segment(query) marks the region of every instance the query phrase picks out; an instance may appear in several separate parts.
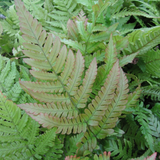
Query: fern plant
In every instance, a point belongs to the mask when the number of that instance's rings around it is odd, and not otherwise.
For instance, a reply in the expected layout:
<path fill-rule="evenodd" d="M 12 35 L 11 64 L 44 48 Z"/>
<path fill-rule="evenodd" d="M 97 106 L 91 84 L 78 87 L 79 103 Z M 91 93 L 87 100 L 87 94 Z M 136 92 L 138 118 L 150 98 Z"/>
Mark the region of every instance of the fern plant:
<path fill-rule="evenodd" d="M 157 68 L 159 60 L 159 50 L 148 51 L 159 43 L 159 27 L 155 27 L 137 30 L 123 37 L 129 31 L 120 31 L 120 29 L 130 18 L 118 18 L 132 14 L 136 15 L 143 14 L 148 17 L 153 14 L 148 15 L 143 12 L 134 12 L 138 10 L 121 10 L 124 1 L 105 1 L 99 0 L 92 1 L 67 0 L 62 2 L 46 0 L 45 2 L 40 0 L 32 1 L 24 0 L 24 3 L 19 0 L 15 0 L 17 15 L 14 20 L 15 10 L 14 6 L 8 9 L 13 12 L 12 21 L 20 21 L 20 26 L 21 31 L 17 30 L 23 38 L 25 43 L 14 50 L 13 54 L 18 55 L 19 51 L 24 53 L 28 58 L 24 58 L 25 65 L 30 69 L 31 76 L 27 68 L 18 63 L 20 61 L 13 58 L 10 60 L 1 56 L 0 59 L 1 64 L 0 68 L 1 88 L 2 92 L 9 99 L 17 103 L 20 108 L 26 111 L 26 113 L 15 107 L 18 107 L 6 99 L 1 93 L 1 111 L 4 129 L 2 133 L 1 147 L 2 151 L 1 158 L 23 159 L 41 159 L 78 159 L 110 159 L 110 155 L 113 159 L 131 159 L 141 155 L 138 159 L 142 159 L 154 153 L 150 158 L 155 159 L 156 155 L 155 151 L 160 152 L 159 146 L 160 124 L 158 117 L 154 110 L 148 110 L 145 105 L 139 105 L 138 100 L 141 90 L 139 84 L 148 82 L 155 87 L 159 85 L 159 71 Z M 136 70 L 131 69 L 131 74 L 126 74 L 131 83 L 129 92 L 127 79 L 122 69 L 122 67 L 129 63 L 134 63 Z M 108 28 L 104 16 L 112 15 L 107 24 L 112 26 Z M 10 137 L 7 135 L 11 128 L 15 128 L 17 134 L 9 133 Z M 132 32 L 135 24 L 125 26 Z M 133 73 L 141 80 L 132 81 Z M 7 149 L 8 145 L 16 148 L 12 156 L 13 148 Z M 145 89 L 151 89 L 147 86 L 141 88 L 143 94 Z M 56 31 L 61 33 L 50 34 L 49 32 Z M 18 146 L 26 146 L 22 151 Z M 134 62 L 136 55 L 139 63 Z M 83 9 L 78 16 L 76 16 L 82 7 Z M 40 140 L 44 144 L 41 148 Z M 120 21 L 120 25 L 114 23 Z M 135 85 L 139 86 L 135 91 Z M 26 93 L 19 87 L 21 86 L 26 92 Z M 13 140 L 7 140 L 13 136 Z M 0 27 L 0 33 L 2 33 L 1 25 Z M 68 17 L 73 19 L 68 21 Z M 7 152 L 2 152 L 4 148 Z M 110 19 L 119 19 L 114 21 Z M 42 127 L 36 122 L 37 120 Z M 79 2 L 82 6 L 78 6 Z M 47 33 L 44 29 L 43 28 L 47 29 Z M 20 77 L 20 82 L 17 82 Z M 29 96 L 30 94 L 34 100 Z"/>
<path fill-rule="evenodd" d="M 1 135 L 0 142 L 0 158 L 3 159 L 14 159 L 12 160 L 21 159 L 28 160 L 28 159 L 32 160 L 33 159 L 58 159 L 61 157 L 62 149 L 61 151 L 62 146 L 60 141 L 56 135 L 56 129 L 54 128 L 50 130 L 45 131 L 43 134 L 40 134 L 39 124 L 36 121 L 32 120 L 25 112 L 22 116 L 21 114 L 21 110 L 11 101 L 7 100 L 5 96 L 4 97 L 2 93 L 0 93 L 0 105 L 1 113 L 0 111 L 1 121 L 1 127 L 0 131 Z M 59 151 L 60 154 L 58 154 L 58 149 Z M 55 153 L 56 150 L 56 155 Z"/>
<path fill-rule="evenodd" d="M 30 58 L 24 59 L 24 61 L 32 67 L 31 74 L 39 80 L 35 82 L 20 81 L 21 86 L 24 90 L 41 103 L 32 103 L 17 105 L 21 108 L 34 119 L 40 123 L 43 127 L 52 128 L 57 128 L 56 133 L 67 134 L 84 132 L 84 136 L 82 137 L 81 142 L 77 144 L 77 155 L 87 155 L 97 147 L 97 139 L 102 139 L 114 133 L 114 128 L 122 111 L 124 110 L 128 100 L 128 86 L 126 77 L 115 57 L 115 61 L 103 66 L 105 67 L 114 64 L 105 76 L 107 77 L 104 81 L 102 87 L 99 88 L 99 92 L 95 96 L 95 98 L 91 98 L 90 96 L 95 85 L 94 83 L 97 75 L 97 63 L 95 57 L 86 71 L 85 69 L 84 58 L 79 50 L 74 56 L 74 54 L 71 49 L 67 50 L 66 46 L 63 47 L 58 37 L 53 40 L 53 36 L 51 34 L 47 34 L 45 30 L 42 30 L 42 26 L 34 19 L 26 9 L 24 5 L 20 0 L 15 1 L 18 16 L 19 16 L 21 31 L 26 42 L 23 44 L 24 48 L 23 53 Z M 115 55 L 111 38 L 105 57 L 107 58 L 108 54 Z M 79 26 L 83 32 L 83 22 Z M 97 5 L 95 6 L 95 16 Z M 130 101 L 132 101 L 131 97 Z"/>

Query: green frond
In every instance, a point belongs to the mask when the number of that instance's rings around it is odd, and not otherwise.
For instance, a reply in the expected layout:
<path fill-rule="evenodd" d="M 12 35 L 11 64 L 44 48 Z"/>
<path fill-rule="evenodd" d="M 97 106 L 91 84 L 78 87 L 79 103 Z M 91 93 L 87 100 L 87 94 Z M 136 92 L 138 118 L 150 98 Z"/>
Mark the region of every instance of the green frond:
<path fill-rule="evenodd" d="M 105 68 L 106 72 L 106 75 L 108 75 L 108 74 L 113 66 L 113 65 L 116 61 L 117 57 L 116 59 L 117 53 L 116 48 L 114 44 L 112 34 L 111 34 L 108 45 L 105 51 L 106 52 L 104 61 L 106 62 Z"/>
<path fill-rule="evenodd" d="M 0 135 L 1 133 L 0 142 L 0 159 L 7 159 L 9 158 L 14 160 L 19 159 L 36 159 L 34 158 L 40 159 L 46 156 L 45 154 L 49 151 L 50 148 L 55 147 L 53 141 L 57 138 L 55 133 L 56 129 L 54 128 L 51 130 L 46 131 L 44 134 L 38 135 L 39 131 L 39 124 L 35 121 L 34 121 L 26 114 L 21 115 L 21 111 L 13 102 L 8 100 L 5 98 L 1 92 L 0 96 L 1 120 Z M 51 158 L 51 156 L 49 156 L 45 158 Z"/>
<path fill-rule="evenodd" d="M 76 0 L 77 2 L 78 3 L 87 7 L 85 8 L 90 11 L 92 10 L 92 6 L 98 1 L 96 0 L 92 1 L 88 0 Z"/>
<path fill-rule="evenodd" d="M 128 10 L 125 10 L 121 11 L 113 15 L 112 14 L 112 18 L 117 18 L 117 19 L 121 17 L 130 16 L 134 16 L 132 15 L 137 16 L 142 16 L 148 18 L 160 18 L 160 17 L 152 16 L 151 15 L 139 10 L 130 10 L 126 11 Z"/>
<path fill-rule="evenodd" d="M 140 87 L 137 87 L 135 91 L 134 92 L 129 94 L 128 97 L 128 101 L 126 105 L 126 109 L 132 107 L 136 106 L 137 101 L 138 103 L 138 98 L 140 97 L 141 91 Z"/>
<path fill-rule="evenodd" d="M 51 29 L 52 30 L 59 31 L 57 32 L 62 32 L 63 26 L 66 26 L 68 20 L 72 18 L 73 17 L 78 15 L 81 9 L 81 5 L 77 5 L 79 4 L 75 1 L 77 0 L 54 0 L 53 3 L 53 7 L 51 12 L 49 12 L 47 16 L 51 19 L 47 21 L 46 21 Z"/>
<path fill-rule="evenodd" d="M 91 132 L 85 132 L 85 133 L 82 139 L 80 140 L 82 141 L 77 144 L 78 149 L 76 155 L 78 156 L 82 156 L 85 151 L 91 151 L 92 153 L 93 149 L 95 149 L 97 145 L 97 140 L 93 133 Z"/>
<path fill-rule="evenodd" d="M 96 95 L 98 95 L 98 92 L 103 85 L 107 76 L 108 75 L 103 73 L 106 73 L 105 66 L 106 65 L 103 65 L 99 67 L 97 71 L 97 76 L 95 82 L 93 86 L 93 91 L 92 92 L 94 93 L 91 94 L 91 98 L 95 98 Z"/>
<path fill-rule="evenodd" d="M 37 5 L 38 7 L 42 5 L 43 5 L 43 0 L 28 0 L 30 1 L 26 0 L 23 0 L 24 4 L 25 4 L 27 9 L 30 10 L 32 10 L 32 6 L 30 5 Z"/>
<path fill-rule="evenodd" d="M 125 160 L 131 158 L 132 158 L 132 154 L 131 156 L 133 148 L 132 147 L 132 143 L 129 141 L 125 139 L 119 140 L 121 139 L 116 139 L 118 140 L 108 140 L 107 144 L 108 142 L 108 144 L 109 145 L 105 146 L 105 150 L 108 151 L 112 152 L 111 153 L 111 157 L 113 156 L 114 158 L 112 159 L 116 160 L 120 160 L 118 159 Z"/>
<path fill-rule="evenodd" d="M 145 64 L 145 68 L 147 73 L 151 74 L 151 76 L 155 77 L 160 78 L 160 70 L 159 72 L 160 64 L 160 50 L 155 51 L 153 50 L 148 50 L 150 51 L 146 52 L 144 56 L 142 56 L 142 58 Z"/>
<path fill-rule="evenodd" d="M 154 115 L 152 115 L 148 118 L 149 122 L 149 128 L 151 129 L 152 133 L 153 136 L 157 138 L 159 138 L 160 136 L 160 123 Z M 157 139 L 155 139 L 155 143 L 157 143 L 157 140 L 159 143 L 159 140 Z M 156 148 L 155 149 L 156 151 Z"/>
<path fill-rule="evenodd" d="M 47 160 L 49 156 L 52 160 L 53 159 L 58 160 L 62 158 L 63 152 L 63 150 L 62 150 L 64 146 L 63 145 L 60 139 L 56 138 L 55 139 L 53 143 L 52 147 L 49 148 L 49 150 L 45 155 L 44 159 Z"/>
<path fill-rule="evenodd" d="M 113 37 L 113 42 L 114 42 L 116 47 L 117 53 L 120 53 L 128 44 L 128 38 L 126 37 L 120 36 L 118 35 Z"/>
<path fill-rule="evenodd" d="M 149 97 L 150 96 L 153 101 L 159 101 L 160 99 L 160 89 L 158 85 L 155 85 L 151 86 L 147 86 L 142 88 L 142 95 L 145 96 Z"/>
<path fill-rule="evenodd" d="M 139 128 L 139 125 L 137 124 L 133 115 L 129 114 L 129 116 L 128 114 L 123 122 L 122 120 L 122 124 L 123 124 L 125 120 L 127 123 L 123 126 L 122 130 L 126 133 L 122 136 L 126 139 L 131 142 L 132 146 L 132 148 L 138 148 L 139 151 L 144 150 L 145 150 L 146 142 L 145 138 L 144 137 Z M 134 157 L 136 157 L 138 153 L 136 151 L 134 154 Z"/>
<path fill-rule="evenodd" d="M 155 103 L 155 104 L 152 108 L 151 110 L 154 115 L 155 116 L 159 119 L 157 120 L 160 120 L 160 104 L 159 103 Z"/>
<path fill-rule="evenodd" d="M 15 24 L 13 25 L 16 25 L 18 29 L 19 27 L 19 21 L 18 17 L 16 13 L 15 6 L 13 5 L 11 5 L 7 11 L 8 17 L 7 15 L 7 19 L 9 16 L 10 20 Z"/>
<path fill-rule="evenodd" d="M 76 145 L 75 144 L 79 143 L 84 135 L 84 133 L 81 133 L 74 136 L 68 137 L 67 138 L 67 139 L 65 143 L 65 149 L 67 153 L 68 156 L 75 155 L 76 154 L 76 150 L 78 149 Z"/>
<path fill-rule="evenodd" d="M 3 94 L 6 95 L 8 99 L 12 100 L 12 101 L 17 103 L 17 102 L 21 96 L 21 94 L 23 94 L 24 93 L 21 87 L 20 86 L 19 82 L 17 82 L 12 86 L 13 87 L 9 89 L 11 90 L 7 90 L 9 91 Z"/>
<path fill-rule="evenodd" d="M 123 50 L 124 55 L 129 55 L 135 53 L 139 53 L 137 54 L 142 55 L 147 52 L 150 48 L 151 49 L 155 46 L 159 44 L 160 39 L 159 37 L 160 33 L 160 29 L 158 25 L 157 27 L 155 27 L 144 29 L 140 29 L 131 33 L 132 34 L 128 34 L 129 39 L 127 40 L 129 40 L 129 44 L 127 48 Z"/>
<path fill-rule="evenodd" d="M 102 60 L 104 60 L 106 64 L 105 64 L 102 66 L 98 68 L 97 75 L 95 82 L 93 86 L 93 92 L 96 96 L 100 87 L 101 88 L 103 85 L 106 79 L 114 64 L 117 60 L 117 56 L 116 58 L 117 54 L 116 49 L 113 42 L 112 36 L 111 34 L 108 45 L 104 53 L 105 55 L 104 59 Z M 103 52 L 102 51 L 101 56 L 103 56 Z"/>
<path fill-rule="evenodd" d="M 0 39 L 1 49 L 2 47 L 1 53 L 11 53 L 14 46 L 16 48 L 18 45 L 23 43 L 24 41 L 21 36 L 21 34 L 19 28 L 19 21 L 18 17 L 16 13 L 15 6 L 14 4 L 11 4 L 7 10 L 5 12 L 2 7 L 1 9 L 0 7 L 0 11 L 3 12 L 5 13 L 3 13 L 6 17 L 6 18 L 0 21 L 1 24 L 3 28 L 3 33 L 1 41 Z"/>
<path fill-rule="evenodd" d="M 154 151 L 154 140 L 152 136 L 152 132 L 150 128 L 149 129 L 149 125 L 148 122 L 149 124 L 148 116 L 152 113 L 151 111 L 140 106 L 141 107 L 137 107 L 134 113 L 136 115 L 135 120 L 137 120 L 140 125 L 141 125 L 140 130 L 146 140 L 146 146 L 149 146 L 153 153 Z"/>
<path fill-rule="evenodd" d="M 92 55 L 86 55 L 85 58 L 85 66 L 88 68 L 90 64 L 93 60 L 95 57 L 98 64 L 104 60 L 105 56 L 105 54 L 107 53 L 98 51 L 96 52 Z"/>
<path fill-rule="evenodd" d="M 94 155 L 94 160 L 103 160 L 101 159 L 106 160 L 110 160 L 110 157 L 111 153 L 109 151 L 107 154 L 106 150 L 104 153 L 99 155 L 100 156 Z"/>
<path fill-rule="evenodd" d="M 45 0 L 44 4 L 44 8 L 49 12 L 51 12 L 53 8 L 52 9 L 53 5 L 53 1 L 51 0 Z"/>
<path fill-rule="evenodd" d="M 107 29 L 106 31 L 98 33 L 94 35 L 91 35 L 90 40 L 91 43 L 96 42 L 104 41 L 108 41 L 109 38 L 111 33 L 113 33 L 116 29 L 118 25 L 116 22 L 115 24 L 114 24 Z"/>
<path fill-rule="evenodd" d="M 21 88 L 19 83 L 18 80 L 20 77 L 23 79 L 27 78 L 27 74 L 29 76 L 29 73 L 26 73 L 26 75 L 24 76 L 21 74 L 23 70 L 23 75 L 24 73 L 25 75 L 25 69 L 27 71 L 26 67 L 22 66 L 20 67 L 24 69 L 20 72 L 18 71 L 14 60 L 12 63 L 12 61 L 4 57 L 0 56 L 0 64 L 1 62 L 0 69 L 0 88 L 3 94 L 9 99 L 18 104 L 21 102 L 29 102 L 34 101 L 30 99 L 31 97 L 22 90 L 24 89 Z M 30 81 L 30 78 L 29 79 Z M 28 100 L 30 101 L 27 101 Z"/>
<path fill-rule="evenodd" d="M 18 79 L 21 78 L 19 77 L 24 78 L 22 74 L 21 76 L 21 71 L 20 74 L 17 68 L 19 68 L 16 65 L 14 60 L 10 60 L 7 58 L 0 56 L 0 64 L 1 62 L 0 69 L 0 74 L 1 78 L 0 83 L 0 87 L 3 94 L 9 99 L 18 104 L 24 102 L 22 103 L 29 102 L 33 102 L 33 98 L 31 101 L 31 97 L 23 91 L 19 84 Z M 22 67 L 25 69 L 26 69 L 26 67 Z"/>

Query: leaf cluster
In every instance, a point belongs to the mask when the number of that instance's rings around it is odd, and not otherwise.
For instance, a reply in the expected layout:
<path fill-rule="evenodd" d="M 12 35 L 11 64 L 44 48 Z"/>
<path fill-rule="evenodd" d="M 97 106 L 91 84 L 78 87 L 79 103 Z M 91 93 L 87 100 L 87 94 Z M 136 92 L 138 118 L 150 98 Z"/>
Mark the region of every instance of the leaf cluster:
<path fill-rule="evenodd" d="M 0 42 L 1 46 L 0 67 L 0 80 L 1 126 L 1 142 L 0 153 L 1 159 L 43 159 L 99 159 L 138 159 L 155 159 L 157 152 L 160 153 L 160 125 L 159 102 L 152 106 L 147 105 L 143 102 L 146 97 L 150 97 L 153 102 L 159 100 L 159 80 L 160 76 L 159 69 L 159 47 L 158 49 L 160 29 L 158 25 L 159 21 L 158 3 L 151 0 L 147 1 L 125 0 L 98 0 L 93 1 L 89 0 L 67 0 L 63 1 L 53 0 L 22 0 L 15 0 L 8 9 L 4 8 L 0 10 L 6 18 L 1 20 L 0 31 L 1 37 Z M 145 22 L 141 17 L 148 19 L 154 18 L 152 27 L 148 28 Z M 142 25 L 140 29 L 134 29 L 138 24 Z M 133 23 L 129 22 L 132 18 L 137 19 Z M 141 96 L 141 103 L 138 101 Z"/>

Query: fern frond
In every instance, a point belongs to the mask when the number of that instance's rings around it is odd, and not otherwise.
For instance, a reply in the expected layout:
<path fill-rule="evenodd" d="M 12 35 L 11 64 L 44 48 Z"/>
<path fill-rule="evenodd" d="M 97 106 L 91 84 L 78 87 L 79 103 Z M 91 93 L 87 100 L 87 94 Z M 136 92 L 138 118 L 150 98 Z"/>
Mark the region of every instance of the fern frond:
<path fill-rule="evenodd" d="M 83 155 L 84 151 L 91 151 L 92 153 L 93 149 L 95 149 L 97 145 L 97 140 L 93 133 L 91 132 L 85 132 L 85 133 L 82 139 L 80 140 L 82 141 L 77 144 L 78 149 L 76 155 L 79 155 L 77 156 L 82 155 Z"/>
<path fill-rule="evenodd" d="M 147 86 L 142 88 L 142 94 L 148 98 L 150 96 L 153 101 L 159 101 L 160 99 L 160 89 L 158 85 L 154 85 L 152 86 Z"/>
<path fill-rule="evenodd" d="M 84 59 L 81 54 L 80 52 L 77 52 L 76 58 L 74 66 L 74 72 L 71 73 L 71 76 L 68 80 L 68 84 L 67 89 L 70 94 L 71 95 L 75 95 L 76 93 L 76 89 L 77 91 L 78 87 L 80 84 L 82 73 L 84 69 Z"/>
<path fill-rule="evenodd" d="M 65 149 L 67 153 L 68 156 L 75 155 L 76 154 L 76 150 L 78 149 L 76 145 L 75 144 L 79 143 L 84 135 L 84 133 L 81 133 L 74 136 L 68 137 L 67 136 L 67 140 L 65 142 Z"/>
<path fill-rule="evenodd" d="M 31 73 L 40 80 L 37 82 L 30 82 L 20 81 L 21 87 L 34 98 L 45 103 L 23 104 L 17 106 L 24 109 L 27 113 L 27 114 L 40 123 L 43 127 L 52 128 L 57 128 L 56 133 L 67 134 L 85 132 L 81 142 L 77 146 L 78 148 L 77 153 L 82 156 L 86 150 L 89 152 L 93 150 L 97 145 L 97 138 L 101 139 L 114 132 L 113 128 L 114 128 L 119 117 L 127 102 L 127 98 L 128 89 L 127 80 L 122 70 L 119 66 L 119 63 L 116 57 L 116 48 L 113 43 L 112 36 L 111 36 L 106 55 L 106 64 L 103 68 L 107 70 L 102 82 L 98 93 L 92 101 L 89 100 L 97 73 L 97 63 L 95 57 L 92 61 L 87 71 L 85 69 L 85 63 L 84 58 L 79 50 L 75 55 L 70 49 L 68 53 L 66 46 L 61 47 L 61 43 L 58 37 L 53 42 L 53 36 L 42 30 L 42 26 L 31 16 L 24 6 L 23 2 L 19 0 L 15 0 L 15 2 L 19 17 L 21 30 L 26 41 L 24 45 L 25 50 L 23 51 L 29 58 L 23 60 L 32 67 Z M 87 33 L 91 28 L 91 24 L 87 22 L 82 13 L 77 18 L 77 27 L 80 35 L 83 40 L 88 40 Z M 117 24 L 114 25 L 104 32 L 110 37 L 110 34 L 115 31 Z M 100 41 L 104 40 L 103 38 L 99 37 Z M 88 43 L 85 49 L 87 52 Z M 101 1 L 99 1 L 100 4 L 102 5 Z"/>
<path fill-rule="evenodd" d="M 90 65 L 88 70 L 87 71 L 83 81 L 82 85 L 77 92 L 75 98 L 77 107 L 80 108 L 84 108 L 86 106 L 86 102 L 89 97 L 89 93 L 90 93 L 92 89 L 91 89 L 93 85 L 97 72 L 97 63 L 95 58 Z"/>
<path fill-rule="evenodd" d="M 160 70 L 159 72 L 160 64 L 159 66 L 160 62 L 160 52 L 159 50 L 155 51 L 153 50 L 149 50 L 146 54 L 145 52 L 145 56 L 142 57 L 143 60 L 145 64 L 146 72 L 150 74 L 151 74 L 151 76 L 159 78 L 160 76 Z"/>
<path fill-rule="evenodd" d="M 154 141 L 152 136 L 152 132 L 150 128 L 149 127 L 148 120 L 148 116 L 151 112 L 148 110 L 144 108 L 138 107 L 140 108 L 137 108 L 135 113 L 133 113 L 137 115 L 135 119 L 136 120 L 138 121 L 141 126 L 140 128 L 141 132 L 144 136 L 144 137 L 146 140 L 147 144 L 153 152 L 154 150 Z"/>
<path fill-rule="evenodd" d="M 1 133 L 0 142 L 0 158 L 3 159 L 24 159 L 26 160 L 31 158 L 32 159 L 36 159 L 34 158 L 40 159 L 45 156 L 45 155 L 54 144 L 54 140 L 57 138 L 55 133 L 56 129 L 54 128 L 51 130 L 46 131 L 45 133 L 41 135 L 37 135 L 39 131 L 39 124 L 31 119 L 27 114 L 25 114 L 21 115 L 21 111 L 13 102 L 8 100 L 0 92 L 0 103 L 1 113 L 0 111 L 1 120 L 0 135 Z M 50 156 L 46 157 L 50 159 Z"/>
<path fill-rule="evenodd" d="M 114 24 L 107 29 L 106 31 L 98 33 L 94 35 L 91 35 L 90 40 L 91 43 L 95 42 L 106 41 L 109 39 L 110 35 L 110 34 L 114 32 L 118 25 L 116 22 L 115 24 Z"/>
<path fill-rule="evenodd" d="M 69 32 L 68 37 L 62 38 L 62 42 L 72 47 L 76 50 L 80 49 L 79 50 L 82 52 L 82 55 L 87 55 L 94 52 L 99 52 L 97 51 L 102 50 L 104 51 L 106 49 L 106 45 L 105 44 L 107 40 L 107 43 L 110 36 L 110 34 L 115 32 L 115 28 L 116 29 L 118 24 L 115 24 L 108 28 L 104 26 L 99 24 L 89 23 L 87 18 L 85 17 L 87 16 L 82 16 L 80 13 L 74 20 L 74 21 L 69 20 L 68 23 L 67 27 L 68 31 Z"/>
<path fill-rule="evenodd" d="M 24 93 L 22 89 L 19 84 L 19 82 L 17 82 L 17 76 L 19 79 L 19 74 L 17 70 L 16 65 L 14 61 L 12 62 L 8 59 L 3 58 L 5 57 L 0 56 L 0 64 L 1 62 L 0 69 L 0 89 L 2 93 L 6 96 L 8 96 L 6 97 L 14 102 L 18 102 L 18 101 L 21 96 L 19 95 L 23 92 Z"/>
<path fill-rule="evenodd" d="M 153 136 L 159 138 L 160 136 L 160 123 L 154 115 L 152 115 L 148 118 L 149 122 L 149 128 L 151 129 L 152 133 Z"/>
<path fill-rule="evenodd" d="M 142 16 L 148 18 L 158 18 L 160 17 L 153 16 L 146 13 L 142 11 L 138 10 L 130 10 L 126 11 L 128 10 L 124 10 L 120 12 L 113 15 L 112 14 L 112 18 L 117 18 L 117 19 L 121 17 L 130 16 L 134 15 L 135 16 Z"/>
<path fill-rule="evenodd" d="M 68 20 L 75 16 L 77 16 L 81 9 L 81 5 L 77 5 L 79 4 L 75 1 L 77 0 L 68 0 L 62 1 L 64 0 L 58 1 L 60 0 L 54 0 L 53 3 L 53 8 L 51 12 L 47 15 L 50 19 L 50 20 L 45 22 L 50 25 L 51 30 L 56 30 L 54 31 L 62 32 L 63 26 L 66 26 Z"/>
<path fill-rule="evenodd" d="M 106 64 L 98 68 L 97 75 L 93 88 L 93 92 L 96 96 L 99 89 L 100 88 L 102 87 L 110 71 L 117 59 L 116 55 L 117 57 L 117 54 L 116 49 L 114 45 L 112 36 L 111 34 L 110 39 L 108 45 L 105 51 L 105 55 L 104 60 L 106 63 Z M 101 55 L 103 55 L 102 53 Z"/>
<path fill-rule="evenodd" d="M 127 122 L 123 127 L 123 131 L 126 133 L 122 136 L 124 136 L 124 138 L 131 142 L 132 146 L 132 148 L 136 148 L 137 147 L 139 151 L 144 150 L 145 150 L 146 142 L 145 138 L 144 137 L 139 128 L 139 125 L 137 124 L 133 115 L 130 114 L 126 116 L 125 121 Z M 136 151 L 134 154 L 134 157 L 137 156 L 138 153 Z M 122 124 L 124 123 L 122 120 Z"/>
<path fill-rule="evenodd" d="M 111 157 L 113 156 L 114 158 L 112 159 L 117 160 L 121 159 L 124 160 L 131 158 L 132 157 L 131 153 L 132 155 L 132 146 L 131 142 L 125 139 L 119 140 L 121 139 L 116 139 L 118 140 L 108 140 L 108 144 L 105 148 L 106 151 L 110 151 L 111 153 Z"/>
<path fill-rule="evenodd" d="M 119 80 L 116 92 L 116 94 L 113 98 L 113 99 L 109 105 L 108 103 L 107 109 L 106 109 L 104 117 L 103 116 L 102 121 L 100 121 L 98 126 L 94 127 L 95 126 L 91 127 L 92 132 L 97 135 L 98 138 L 100 139 L 104 138 L 109 135 L 110 135 L 114 132 L 112 128 L 114 128 L 116 124 L 117 120 L 118 122 L 118 118 L 121 114 L 121 111 L 123 111 L 125 107 L 126 102 L 127 104 L 127 100 L 128 94 L 127 96 L 128 90 L 127 86 L 128 88 L 127 82 L 128 82 L 122 70 L 120 70 L 120 80 Z"/>
<path fill-rule="evenodd" d="M 129 55 L 134 53 L 138 53 L 139 55 L 143 55 L 147 51 L 155 46 L 159 44 L 160 39 L 159 37 L 160 33 L 160 29 L 157 25 L 157 27 L 153 27 L 145 30 L 146 29 L 141 30 L 143 29 L 135 31 L 128 35 L 129 39 L 129 44 L 127 48 L 123 50 L 124 55 Z"/>
<path fill-rule="evenodd" d="M 128 101 L 126 105 L 126 109 L 130 107 L 131 107 L 135 106 L 138 101 L 139 96 L 140 98 L 141 91 L 140 87 L 137 87 L 135 91 L 134 92 L 129 94 L 128 97 Z"/>
<path fill-rule="evenodd" d="M 114 90 L 118 82 L 120 71 L 119 72 L 118 62 L 117 62 L 112 69 L 109 74 L 108 77 L 105 82 L 104 87 L 101 88 L 101 91 L 98 92 L 98 96 L 96 96 L 94 100 L 93 100 L 91 104 L 89 104 L 88 109 L 85 110 L 85 112 L 90 118 L 88 123 L 92 126 L 97 125 L 99 120 L 100 122 L 102 117 L 105 113 L 105 110 L 108 110 L 108 104 L 109 106 L 113 98 L 115 90 Z"/>
<path fill-rule="evenodd" d="M 108 75 L 108 74 L 113 66 L 113 65 L 116 61 L 117 51 L 115 46 L 113 42 L 113 39 L 112 34 L 111 34 L 108 45 L 105 51 L 106 52 L 104 61 L 106 62 L 105 68 L 106 72 L 106 75 Z"/>

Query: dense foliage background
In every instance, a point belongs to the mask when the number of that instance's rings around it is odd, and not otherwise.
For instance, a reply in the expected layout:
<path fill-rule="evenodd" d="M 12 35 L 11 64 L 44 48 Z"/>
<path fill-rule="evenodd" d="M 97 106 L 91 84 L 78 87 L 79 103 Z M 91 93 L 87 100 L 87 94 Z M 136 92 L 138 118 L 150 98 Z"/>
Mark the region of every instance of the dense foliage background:
<path fill-rule="evenodd" d="M 159 46 L 160 42 L 160 0 L 44 0 L 23 0 L 22 4 L 20 0 L 0 0 L 0 110 L 0 159 L 10 160 L 21 159 L 61 159 L 90 159 L 113 159 L 117 160 L 138 159 L 157 159 L 160 155 L 160 54 Z M 105 97 L 104 106 L 96 107 L 96 101 L 99 102 L 102 97 Z M 103 94 L 106 88 L 112 88 L 107 92 L 106 97 Z M 73 106 L 68 100 L 64 101 L 68 94 Z M 69 87 L 76 81 L 73 91 Z M 103 119 L 112 114 L 108 121 Z M 86 120 L 90 115 L 92 120 Z M 37 35 L 39 41 L 35 41 Z M 44 50 L 44 56 L 40 49 Z M 76 122 L 83 125 L 75 125 Z M 57 55 L 53 58 L 52 53 Z M 59 67 L 54 69 L 54 65 Z M 31 17 L 38 20 L 33 20 Z M 78 120 L 75 118 L 79 116 Z"/>

